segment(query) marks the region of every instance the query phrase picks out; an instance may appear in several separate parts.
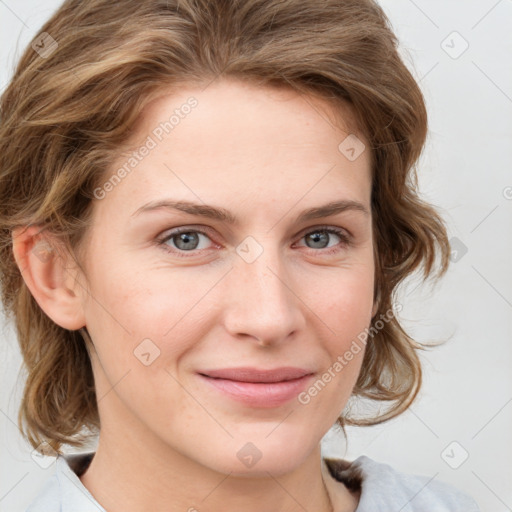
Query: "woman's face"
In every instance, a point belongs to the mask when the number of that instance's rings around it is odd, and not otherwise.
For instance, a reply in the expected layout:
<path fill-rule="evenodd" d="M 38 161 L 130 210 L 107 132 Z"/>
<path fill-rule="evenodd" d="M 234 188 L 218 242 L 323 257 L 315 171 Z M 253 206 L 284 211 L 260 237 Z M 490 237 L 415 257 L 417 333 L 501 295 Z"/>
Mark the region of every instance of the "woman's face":
<path fill-rule="evenodd" d="M 352 343 L 370 323 L 373 305 L 374 267 L 372 242 L 370 154 L 357 139 L 333 125 L 325 103 L 287 90 L 268 89 L 227 80 L 214 82 L 205 89 L 191 87 L 154 100 L 145 111 L 133 143 L 134 153 L 120 158 L 96 196 L 86 262 L 89 293 L 83 292 L 82 303 L 87 328 L 95 347 L 92 357 L 103 436 L 113 436 L 130 446 L 144 447 L 163 457 L 173 452 L 218 471 L 236 474 L 286 471 L 303 461 L 333 424 L 349 398 L 360 369 L 365 347 Z M 228 380 L 204 377 L 199 374 L 238 366 L 267 370 L 292 366 L 313 374 L 293 384 L 236 384 Z M 304 213 L 343 200 L 347 207 L 300 219 Z M 164 204 L 177 201 L 197 204 L 178 210 Z M 178 228 L 189 234 L 177 235 Z"/>

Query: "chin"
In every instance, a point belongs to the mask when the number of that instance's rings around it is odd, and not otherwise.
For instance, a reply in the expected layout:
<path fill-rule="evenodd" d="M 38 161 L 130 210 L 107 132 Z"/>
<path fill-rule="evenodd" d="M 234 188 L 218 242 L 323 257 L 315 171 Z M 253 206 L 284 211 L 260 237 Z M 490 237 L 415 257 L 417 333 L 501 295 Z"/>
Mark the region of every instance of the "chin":
<path fill-rule="evenodd" d="M 207 464 L 210 468 L 221 473 L 244 478 L 257 477 L 268 477 L 269 473 L 276 477 L 292 471 L 305 460 L 314 448 L 314 446 L 310 446 L 302 439 L 295 438 L 294 442 L 290 442 L 282 436 L 277 436 L 271 441 L 272 433 L 266 440 L 262 435 L 260 440 L 252 441 L 246 437 L 242 442 L 239 437 L 221 445 L 211 455 Z"/>

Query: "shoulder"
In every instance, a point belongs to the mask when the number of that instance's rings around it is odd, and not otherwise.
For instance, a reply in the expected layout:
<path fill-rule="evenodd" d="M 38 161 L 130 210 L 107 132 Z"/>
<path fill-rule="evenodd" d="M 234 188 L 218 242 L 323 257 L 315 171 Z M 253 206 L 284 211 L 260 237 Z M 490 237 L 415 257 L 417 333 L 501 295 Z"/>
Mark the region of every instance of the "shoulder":
<path fill-rule="evenodd" d="M 343 483 L 351 490 L 360 492 L 360 499 L 356 512 L 375 512 L 383 510 L 398 510 L 406 512 L 481 512 L 474 499 L 464 492 L 449 484 L 435 479 L 435 475 L 431 477 L 404 473 L 387 464 L 379 462 L 365 456 L 361 456 L 352 462 L 326 457 L 324 459 L 332 476 Z"/>
<path fill-rule="evenodd" d="M 59 481 L 56 474 L 54 474 L 46 481 L 43 488 L 39 490 L 35 497 L 25 512 L 39 512 L 44 510 L 48 512 L 61 512 L 60 499 L 60 490 Z"/>
<path fill-rule="evenodd" d="M 79 477 L 88 465 L 94 454 L 93 452 L 83 454 L 65 455 L 58 455 L 55 465 L 55 472 L 46 482 L 43 488 L 39 490 L 35 497 L 25 512 L 105 512 L 81 482 Z"/>

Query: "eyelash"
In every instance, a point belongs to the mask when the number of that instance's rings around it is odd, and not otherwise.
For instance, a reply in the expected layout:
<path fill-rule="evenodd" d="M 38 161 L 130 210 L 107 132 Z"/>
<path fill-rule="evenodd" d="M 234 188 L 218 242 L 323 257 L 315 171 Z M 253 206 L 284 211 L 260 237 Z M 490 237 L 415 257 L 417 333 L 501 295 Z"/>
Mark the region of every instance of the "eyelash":
<path fill-rule="evenodd" d="M 301 237 L 301 239 L 309 234 L 318 232 L 334 234 L 338 236 L 341 240 L 340 244 L 327 249 L 319 249 L 317 250 L 309 248 L 312 252 L 321 252 L 326 255 L 334 254 L 342 249 L 352 245 L 352 238 L 346 231 L 339 228 L 335 228 L 330 226 L 319 226 L 304 233 Z M 210 238 L 207 232 L 201 229 L 195 229 L 192 227 L 184 227 L 182 228 L 178 228 L 165 236 L 165 237 L 157 239 L 157 243 L 163 250 L 176 256 L 185 258 L 192 257 L 200 250 L 195 249 L 190 251 L 185 251 L 171 248 L 166 244 L 166 242 L 183 233 L 198 233 L 206 236 Z M 192 255 L 184 255 L 188 252 Z"/>

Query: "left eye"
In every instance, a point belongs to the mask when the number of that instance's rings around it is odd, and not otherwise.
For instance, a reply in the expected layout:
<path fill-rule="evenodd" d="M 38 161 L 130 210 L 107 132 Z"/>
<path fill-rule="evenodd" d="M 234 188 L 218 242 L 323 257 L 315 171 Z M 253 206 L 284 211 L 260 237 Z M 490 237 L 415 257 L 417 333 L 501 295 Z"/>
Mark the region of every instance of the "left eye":
<path fill-rule="evenodd" d="M 333 228 L 324 228 L 318 228 L 305 234 L 302 238 L 310 239 L 314 244 L 318 244 L 322 245 L 329 240 L 329 235 L 335 234 L 341 241 L 341 244 L 336 244 L 330 248 L 326 252 L 329 254 L 338 250 L 341 250 L 339 246 L 344 247 L 350 244 L 350 239 L 347 233 L 341 229 Z M 315 248 L 322 249 L 326 249 L 326 247 L 312 247 Z"/>
<path fill-rule="evenodd" d="M 209 236 L 205 231 L 187 228 L 178 228 L 157 242 L 165 250 L 169 252 L 174 253 L 180 257 L 187 257 L 182 253 L 205 249 L 205 247 L 198 247 L 200 244 L 200 237 L 204 237 L 209 240 Z M 350 237 L 347 232 L 341 229 L 329 227 L 321 227 L 309 231 L 301 236 L 301 239 L 309 240 L 313 246 L 307 246 L 311 249 L 321 249 L 325 253 L 329 254 L 340 250 L 350 244 Z M 335 235 L 342 241 L 334 246 L 328 247 L 330 235 Z M 169 240 L 173 246 L 168 245 Z"/>

